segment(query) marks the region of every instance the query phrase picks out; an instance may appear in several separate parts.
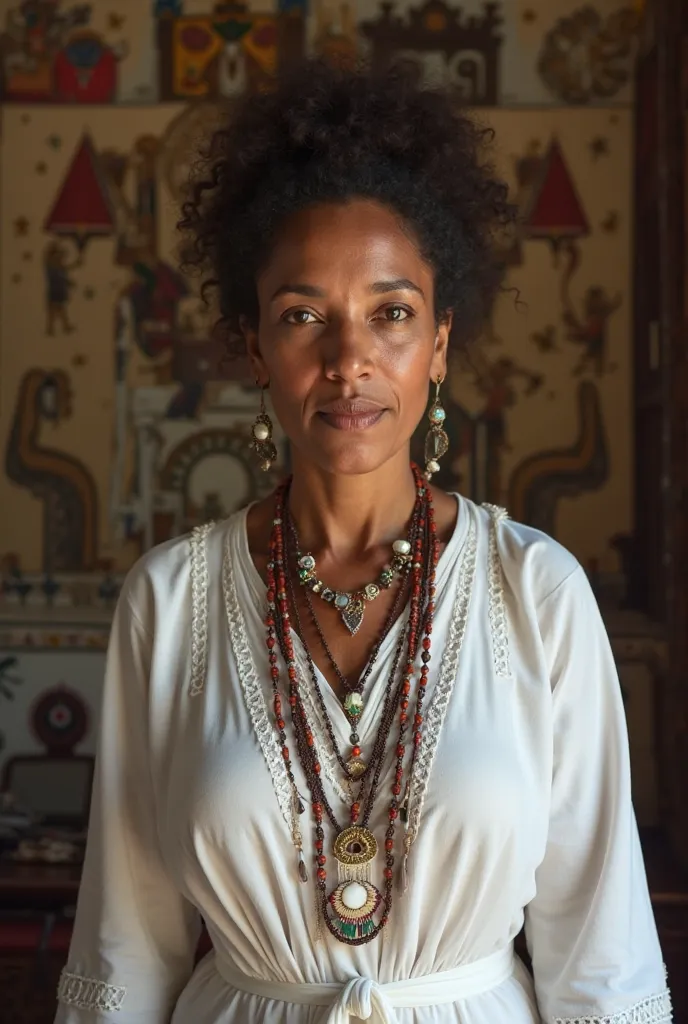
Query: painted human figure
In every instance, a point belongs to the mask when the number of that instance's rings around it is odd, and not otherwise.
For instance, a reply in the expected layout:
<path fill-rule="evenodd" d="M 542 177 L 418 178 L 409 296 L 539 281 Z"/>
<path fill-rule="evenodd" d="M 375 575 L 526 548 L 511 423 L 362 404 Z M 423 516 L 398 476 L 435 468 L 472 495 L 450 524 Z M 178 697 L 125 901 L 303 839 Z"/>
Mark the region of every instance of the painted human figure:
<path fill-rule="evenodd" d="M 223 97 L 231 97 L 241 94 L 247 87 L 246 65 L 241 40 L 227 40 L 219 56 L 217 70 L 217 90 L 219 95 Z"/>
<path fill-rule="evenodd" d="M 0 89 L 17 100 L 24 97 L 33 102 L 40 96 L 48 98 L 53 91 L 52 64 L 55 55 L 72 29 L 86 25 L 90 18 L 90 4 L 78 4 L 63 13 L 58 12 L 58 5 L 52 0 L 25 0 L 7 12 L 4 31 L 0 32 Z"/>
<path fill-rule="evenodd" d="M 577 308 L 571 294 L 571 282 L 580 265 L 581 257 L 579 247 L 572 241 L 564 250 L 566 262 L 562 275 L 560 290 L 565 339 L 581 348 L 580 357 L 572 372 L 576 377 L 591 369 L 598 378 L 615 368 L 608 362 L 608 323 L 611 316 L 621 305 L 622 297 L 620 293 L 610 295 L 604 287 L 597 285 L 589 286 L 585 292 L 581 312 Z"/>
<path fill-rule="evenodd" d="M 68 273 L 74 268 L 81 265 L 82 260 L 80 256 L 73 262 L 69 264 L 66 249 L 59 241 L 51 241 L 45 250 L 44 261 L 46 292 L 47 318 L 47 333 L 53 337 L 55 333 L 55 327 L 59 323 L 64 334 L 73 332 L 75 328 L 70 321 L 68 313 L 68 305 L 70 298 L 70 293 L 75 284 Z"/>
<path fill-rule="evenodd" d="M 133 305 L 126 289 L 120 294 L 115 311 L 115 415 L 112 462 L 111 461 L 110 518 L 115 537 L 119 542 L 125 538 L 125 526 L 122 511 L 125 500 L 125 480 L 128 428 L 130 411 L 129 404 L 130 395 L 127 380 L 127 373 L 130 356 L 135 343 L 135 327 Z"/>
<path fill-rule="evenodd" d="M 566 336 L 568 340 L 583 347 L 579 360 L 573 371 L 574 375 L 579 376 L 590 367 L 598 377 L 614 368 L 608 364 L 607 339 L 607 327 L 609 318 L 620 306 L 622 299 L 620 294 L 611 297 L 601 286 L 591 286 L 586 291 L 583 306 L 583 312 L 580 318 L 571 305 L 564 312 L 564 320 L 567 330 Z"/>
<path fill-rule="evenodd" d="M 232 17 L 227 20 L 221 20 L 214 26 L 216 34 L 222 39 L 222 48 L 208 64 L 204 73 L 211 95 L 229 98 L 241 95 L 249 86 L 245 55 L 242 39 L 250 32 L 252 25 L 248 17 Z"/>

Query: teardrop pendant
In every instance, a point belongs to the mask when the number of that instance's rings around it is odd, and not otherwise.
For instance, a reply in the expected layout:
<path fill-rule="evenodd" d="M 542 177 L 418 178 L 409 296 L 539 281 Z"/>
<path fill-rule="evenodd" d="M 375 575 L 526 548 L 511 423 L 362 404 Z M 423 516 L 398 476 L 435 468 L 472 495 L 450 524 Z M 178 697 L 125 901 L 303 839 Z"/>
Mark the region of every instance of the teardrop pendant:
<path fill-rule="evenodd" d="M 364 602 L 359 598 L 351 598 L 348 602 L 345 608 L 341 609 L 340 614 L 343 621 L 352 636 L 358 632 L 363 620 L 364 610 Z"/>

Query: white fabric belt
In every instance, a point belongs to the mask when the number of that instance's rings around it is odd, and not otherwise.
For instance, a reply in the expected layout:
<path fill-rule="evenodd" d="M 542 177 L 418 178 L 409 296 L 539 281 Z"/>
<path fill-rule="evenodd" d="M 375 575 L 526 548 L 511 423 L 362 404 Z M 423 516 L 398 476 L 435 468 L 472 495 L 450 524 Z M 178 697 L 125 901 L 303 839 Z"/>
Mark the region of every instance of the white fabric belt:
<path fill-rule="evenodd" d="M 377 1024 L 398 1024 L 394 1008 L 414 1008 L 447 1004 L 490 990 L 508 979 L 513 972 L 515 961 L 513 944 L 506 948 L 480 960 L 450 970 L 392 983 L 379 983 L 367 977 L 353 977 L 345 983 L 286 983 L 262 980 L 245 975 L 220 958 L 216 958 L 217 971 L 229 985 L 242 992 L 274 1000 L 304 1005 L 332 1007 L 325 1024 L 349 1024 L 351 1017 Z"/>

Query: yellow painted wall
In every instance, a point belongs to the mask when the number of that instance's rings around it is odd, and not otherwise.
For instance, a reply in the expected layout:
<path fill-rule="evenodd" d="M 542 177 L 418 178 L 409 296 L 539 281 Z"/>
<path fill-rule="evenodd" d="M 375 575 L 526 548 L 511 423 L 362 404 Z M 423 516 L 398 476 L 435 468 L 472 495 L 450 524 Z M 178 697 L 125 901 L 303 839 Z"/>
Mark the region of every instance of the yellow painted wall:
<path fill-rule="evenodd" d="M 631 451 L 630 376 L 631 294 L 630 290 L 632 106 L 629 84 L 584 103 L 567 103 L 547 89 L 537 69 L 544 39 L 562 17 L 573 17 L 580 8 L 565 0 L 509 0 L 501 6 L 504 18 L 499 106 L 480 109 L 479 116 L 495 128 L 497 164 L 516 190 L 516 163 L 537 140 L 542 155 L 556 136 L 591 229 L 577 244 L 580 262 L 569 282 L 571 302 L 582 322 L 585 291 L 594 286 L 621 300 L 607 322 L 607 357 L 610 370 L 598 376 L 590 365 L 578 376 L 574 374 L 583 347 L 566 340 L 562 317 L 562 255 L 557 266 L 547 240 L 523 239 L 521 264 L 510 269 L 508 285 L 519 290 L 520 302 L 508 291 L 498 303 L 489 337 L 477 350 L 484 369 L 507 357 L 517 367 L 508 384 L 515 400 L 504 411 L 505 443 L 499 452 L 501 491 L 488 497 L 506 501 L 510 476 L 524 458 L 545 448 L 567 448 L 578 433 L 577 385 L 591 380 L 600 394 L 610 462 L 609 478 L 598 488 L 557 502 L 555 533 L 586 564 L 595 559 L 604 571 L 618 568 L 608 539 L 631 528 Z M 118 102 L 100 106 L 16 102 L 6 96 L 0 112 L 0 450 L 6 451 L 20 380 L 31 368 L 66 370 L 73 387 L 72 416 L 41 428 L 40 443 L 78 458 L 92 474 L 99 496 L 99 556 L 125 570 L 141 547 L 118 534 L 109 511 L 115 404 L 115 314 L 117 299 L 132 280 L 132 268 L 114 264 L 115 239 L 95 237 L 84 246 L 83 263 L 70 272 L 75 286 L 67 310 L 76 330 L 47 335 L 43 256 L 50 239 L 43 226 L 63 177 L 86 130 L 99 154 L 108 149 L 130 155 L 136 139 L 145 134 L 169 140 L 169 126 L 188 109 L 184 102 L 156 102 L 155 29 L 148 5 L 135 0 L 106 3 L 93 3 L 92 26 L 113 47 L 130 42 L 119 64 Z M 41 500 L 0 473 L 0 555 L 16 556 L 23 571 L 38 572 L 43 566 Z M 190 432 L 238 422 L 245 431 L 257 397 L 214 386 L 197 424 L 162 424 L 165 452 Z M 172 264 L 176 203 L 167 185 L 170 151 L 163 151 L 158 170 L 158 242 L 160 255 Z M 481 415 L 488 401 L 473 370 L 464 363 L 452 372 L 450 395 L 471 416 Z M 156 380 L 146 355 L 133 350 L 126 379 L 132 391 Z M 341 30 L 338 13 L 316 3 L 307 34 L 312 47 L 317 19 Z M 555 350 L 543 353 L 533 340 L 550 326 L 555 329 Z M 377 5 L 363 2 L 348 18 L 360 22 L 377 16 Z M 602 25 L 621 5 L 604 2 L 596 5 Z M 130 483 L 136 444 L 132 431 L 127 447 L 127 476 Z M 210 4 L 193 1 L 184 6 L 187 13 L 206 12 Z M 17 5 L 0 2 L 0 28 Z M 468 458 L 456 459 L 456 471 L 469 478 Z M 482 4 L 466 3 L 465 14 L 480 14 Z M 529 394 L 528 381 L 540 377 L 540 385 Z"/>

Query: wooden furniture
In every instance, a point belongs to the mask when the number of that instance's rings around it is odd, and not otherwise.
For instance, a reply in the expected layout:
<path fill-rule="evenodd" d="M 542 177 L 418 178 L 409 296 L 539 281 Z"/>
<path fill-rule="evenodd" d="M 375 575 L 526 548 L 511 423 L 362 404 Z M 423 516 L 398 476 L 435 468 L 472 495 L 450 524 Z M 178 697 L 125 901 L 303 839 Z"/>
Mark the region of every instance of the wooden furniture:
<path fill-rule="evenodd" d="M 688 681 L 688 430 L 688 333 L 686 329 L 686 187 L 688 183 L 686 137 L 686 86 L 688 82 L 688 11 L 683 0 L 648 0 L 636 76 L 634 303 L 635 432 L 636 444 L 635 566 L 630 591 L 634 606 L 665 626 L 669 656 L 661 694 L 659 754 L 662 783 L 662 820 L 676 857 L 688 868 Z"/>
<path fill-rule="evenodd" d="M 677 861 L 661 829 L 641 832 L 643 850 L 653 906 L 673 999 L 675 1024 L 688 1024 L 688 977 L 685 969 L 688 964 L 688 872 Z"/>
<path fill-rule="evenodd" d="M 46 912 L 76 904 L 82 865 L 62 864 L 25 863 L 6 860 L 0 862 L 0 912 L 10 909 L 29 909 L 35 912 Z"/>
<path fill-rule="evenodd" d="M 22 806 L 29 807 L 47 824 L 54 826 L 64 826 L 80 829 L 84 828 L 88 820 L 94 769 L 94 755 L 50 753 L 35 755 L 18 755 L 6 760 L 3 770 L 0 792 L 12 794 Z"/>
<path fill-rule="evenodd" d="M 72 925 L 71 915 L 64 910 L 73 907 L 77 896 L 81 870 L 79 865 L 55 865 L 20 863 L 0 861 L 0 1024 L 52 1024 L 55 1013 L 55 994 L 60 972 L 67 958 Z"/>

